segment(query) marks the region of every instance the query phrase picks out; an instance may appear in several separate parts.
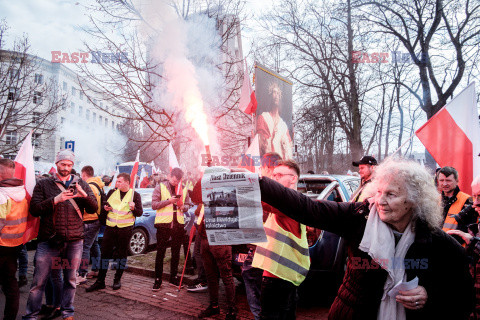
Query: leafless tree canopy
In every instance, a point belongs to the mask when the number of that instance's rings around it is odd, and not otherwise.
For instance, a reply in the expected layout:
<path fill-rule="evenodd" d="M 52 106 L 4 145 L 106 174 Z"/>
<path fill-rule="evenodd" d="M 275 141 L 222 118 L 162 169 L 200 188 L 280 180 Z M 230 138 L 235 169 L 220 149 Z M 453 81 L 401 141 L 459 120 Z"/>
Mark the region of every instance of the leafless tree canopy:
<path fill-rule="evenodd" d="M 16 39 L 11 49 L 3 48 L 4 41 L 8 28 L 7 24 L 4 19 L 0 24 L 0 139 L 6 142 L 0 144 L 0 154 L 6 155 L 15 154 L 29 131 L 34 130 L 33 140 L 34 146 L 40 135 L 44 137 L 52 133 L 56 124 L 56 113 L 65 103 L 66 97 L 58 96 L 58 85 L 53 79 L 49 79 L 42 71 L 42 60 L 29 54 L 30 45 L 27 37 Z"/>

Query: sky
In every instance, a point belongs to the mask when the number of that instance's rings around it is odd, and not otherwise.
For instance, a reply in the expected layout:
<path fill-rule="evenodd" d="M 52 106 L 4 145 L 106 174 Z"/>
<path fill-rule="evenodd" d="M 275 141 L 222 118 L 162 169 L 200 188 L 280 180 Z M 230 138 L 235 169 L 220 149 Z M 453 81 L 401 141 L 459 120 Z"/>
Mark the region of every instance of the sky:
<path fill-rule="evenodd" d="M 6 0 L 0 0 L 0 19 L 6 19 L 9 27 L 6 43 L 8 49 L 16 37 L 22 37 L 25 33 L 28 37 L 31 45 L 31 49 L 30 53 L 51 61 L 52 56 L 51 51 L 74 52 L 85 52 L 84 40 L 88 38 L 81 28 L 89 25 L 88 11 L 83 6 L 93 3 L 93 0 L 81 0 L 77 1 L 57 0 L 20 0 L 16 1 Z M 247 15 L 249 18 L 246 23 L 249 24 L 243 33 L 243 38 L 244 53 L 249 51 L 252 34 L 255 13 L 267 9 L 271 4 L 273 0 L 247 0 L 246 5 Z"/>

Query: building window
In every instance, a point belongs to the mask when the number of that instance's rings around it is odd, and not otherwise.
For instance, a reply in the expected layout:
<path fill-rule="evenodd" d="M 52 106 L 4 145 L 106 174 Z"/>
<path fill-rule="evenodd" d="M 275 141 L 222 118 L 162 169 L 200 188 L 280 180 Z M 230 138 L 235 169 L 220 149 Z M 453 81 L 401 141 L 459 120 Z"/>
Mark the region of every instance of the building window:
<path fill-rule="evenodd" d="M 11 155 L 6 155 L 4 156 L 6 159 L 15 160 L 16 156 L 17 155 L 9 154 Z"/>
<path fill-rule="evenodd" d="M 9 71 L 10 77 L 10 81 L 14 81 L 16 77 L 17 79 L 19 75 L 19 70 L 17 69 L 12 69 L 10 70 Z"/>
<path fill-rule="evenodd" d="M 94 111 L 92 114 L 92 119 L 94 124 L 95 124 L 97 119 L 96 118 L 96 114 Z"/>
<path fill-rule="evenodd" d="M 90 118 L 90 110 L 88 109 L 86 109 L 86 119 L 89 120 Z"/>
<path fill-rule="evenodd" d="M 79 99 L 82 100 L 83 100 L 83 94 L 84 96 L 83 91 L 79 91 Z"/>
<path fill-rule="evenodd" d="M 74 114 L 75 112 L 75 106 L 74 102 L 71 102 L 71 113 Z"/>
<path fill-rule="evenodd" d="M 105 127 L 108 128 L 108 120 L 105 116 Z"/>
<path fill-rule="evenodd" d="M 114 129 L 115 128 L 115 124 L 113 120 L 111 123 L 111 128 Z"/>
<path fill-rule="evenodd" d="M 37 84 L 41 84 L 39 85 L 43 84 L 43 75 L 41 74 L 35 74 L 35 78 L 34 82 Z"/>
<path fill-rule="evenodd" d="M 99 123 L 101 126 L 103 122 L 103 118 L 100 114 L 99 116 Z"/>
<path fill-rule="evenodd" d="M 72 86 L 72 91 L 71 89 L 72 93 L 73 98 L 74 97 L 76 93 L 76 89 Z"/>
<path fill-rule="evenodd" d="M 41 114 L 40 112 L 33 112 L 32 121 L 33 124 L 40 124 Z"/>
<path fill-rule="evenodd" d="M 65 147 L 65 139 L 64 137 L 60 137 L 60 149 L 64 149 Z"/>
<path fill-rule="evenodd" d="M 61 101 L 62 105 L 62 107 L 61 105 L 62 110 L 66 110 L 66 98 L 62 98 L 62 103 Z"/>
<path fill-rule="evenodd" d="M 83 114 L 83 108 L 84 107 L 80 106 L 78 108 L 78 115 L 81 117 Z"/>
<path fill-rule="evenodd" d="M 15 131 L 7 131 L 5 135 L 6 139 L 6 145 L 15 145 L 17 142 L 17 132 Z"/>
<path fill-rule="evenodd" d="M 36 104 L 41 104 L 42 100 L 41 98 L 42 94 L 41 92 L 35 91 L 33 97 L 33 103 Z"/>
<path fill-rule="evenodd" d="M 18 100 L 18 92 L 16 88 L 9 88 L 8 99 L 9 100 Z"/>
<path fill-rule="evenodd" d="M 64 124 L 65 122 L 65 118 L 63 117 L 61 117 L 61 124 Z"/>
<path fill-rule="evenodd" d="M 34 161 L 40 161 L 40 157 L 39 156 L 35 156 L 34 159 Z"/>
<path fill-rule="evenodd" d="M 67 91 L 67 84 L 64 80 L 63 85 L 63 90 L 66 91 Z"/>
<path fill-rule="evenodd" d="M 32 136 L 32 146 L 37 147 L 40 145 L 40 136 L 42 135 L 35 133 Z"/>

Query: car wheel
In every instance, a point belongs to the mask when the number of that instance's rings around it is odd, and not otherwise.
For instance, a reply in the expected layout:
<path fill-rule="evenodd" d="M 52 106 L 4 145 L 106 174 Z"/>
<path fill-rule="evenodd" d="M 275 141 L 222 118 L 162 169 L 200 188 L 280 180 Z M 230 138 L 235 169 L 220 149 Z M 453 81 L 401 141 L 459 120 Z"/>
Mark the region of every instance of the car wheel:
<path fill-rule="evenodd" d="M 128 246 L 129 254 L 132 255 L 142 254 L 146 251 L 148 244 L 148 237 L 146 233 L 143 229 L 137 228 L 138 229 L 134 229 L 129 242 L 129 248 Z"/>

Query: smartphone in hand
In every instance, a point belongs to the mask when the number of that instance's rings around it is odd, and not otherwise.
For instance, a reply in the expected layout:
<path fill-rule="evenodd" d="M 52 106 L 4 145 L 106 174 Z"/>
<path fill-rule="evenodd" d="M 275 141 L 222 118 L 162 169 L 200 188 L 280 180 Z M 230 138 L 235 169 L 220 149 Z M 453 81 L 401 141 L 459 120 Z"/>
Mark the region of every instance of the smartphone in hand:
<path fill-rule="evenodd" d="M 73 195 L 77 194 L 77 189 L 76 187 L 77 183 L 75 182 L 73 182 L 69 185 L 68 190 L 72 191 Z"/>

